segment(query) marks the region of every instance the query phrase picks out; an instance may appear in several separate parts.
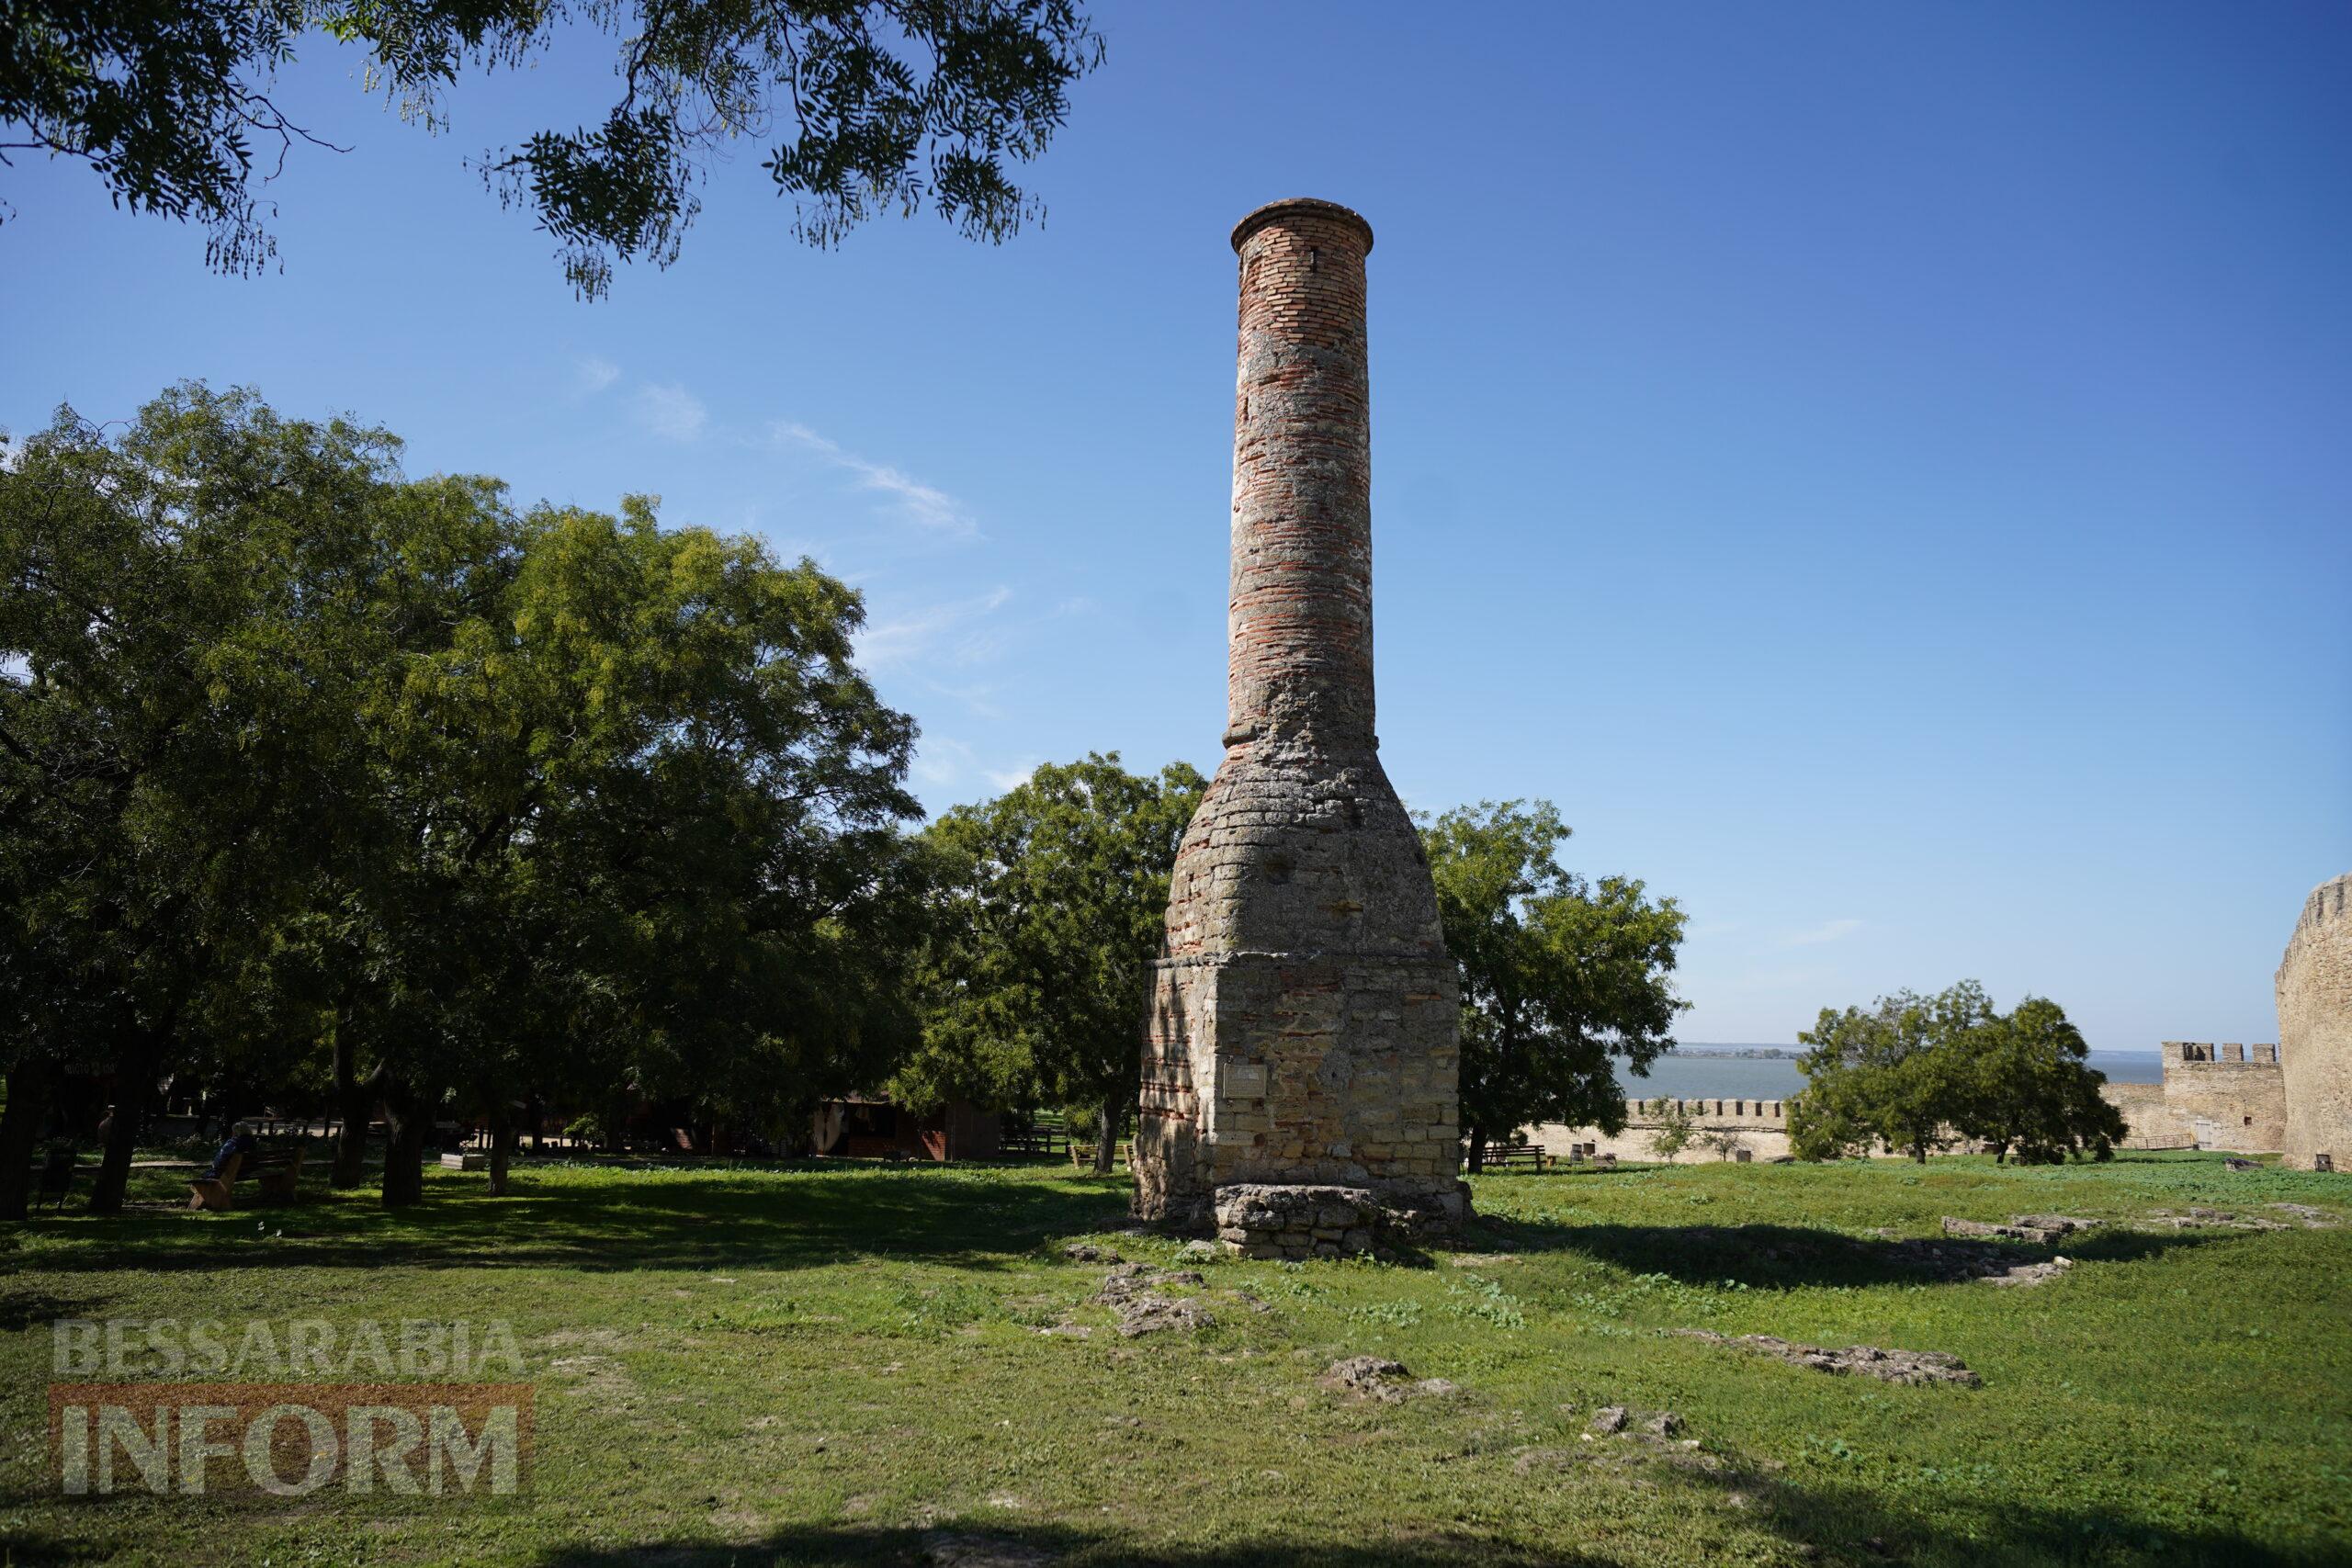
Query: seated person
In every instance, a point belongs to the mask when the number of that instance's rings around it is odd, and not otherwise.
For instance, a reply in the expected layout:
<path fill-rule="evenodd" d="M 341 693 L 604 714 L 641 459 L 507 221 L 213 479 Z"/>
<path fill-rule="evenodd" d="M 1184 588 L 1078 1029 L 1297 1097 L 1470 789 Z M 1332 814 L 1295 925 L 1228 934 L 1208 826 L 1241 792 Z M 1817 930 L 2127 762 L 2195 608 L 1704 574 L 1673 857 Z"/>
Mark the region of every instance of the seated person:
<path fill-rule="evenodd" d="M 232 1156 L 251 1156 L 258 1145 L 248 1125 L 241 1122 L 233 1128 L 230 1136 L 220 1147 L 210 1167 L 202 1179 L 220 1180 Z"/>

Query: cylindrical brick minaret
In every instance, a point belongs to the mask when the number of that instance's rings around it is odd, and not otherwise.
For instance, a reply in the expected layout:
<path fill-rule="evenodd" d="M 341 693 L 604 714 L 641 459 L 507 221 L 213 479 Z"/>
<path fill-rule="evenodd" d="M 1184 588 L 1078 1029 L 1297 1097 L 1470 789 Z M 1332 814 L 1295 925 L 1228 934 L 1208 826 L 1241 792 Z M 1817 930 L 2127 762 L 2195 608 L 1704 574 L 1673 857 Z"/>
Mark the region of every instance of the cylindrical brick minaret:
<path fill-rule="evenodd" d="M 1147 1035 L 1136 1164 L 1138 1214 L 1183 1224 L 1204 1220 L 1222 1190 L 1366 1191 L 1419 1229 L 1447 1229 L 1464 1213 L 1456 1169 L 1458 981 L 1440 930 L 1433 886 L 1417 832 L 1380 766 L 1374 727 L 1365 268 L 1372 231 L 1361 216 L 1329 202 L 1295 199 L 1257 209 L 1232 233 L 1240 265 L 1228 620 L 1228 708 L 1225 757 L 1179 850 Z M 1335 1206 L 1320 1196 L 1300 1201 L 1320 1213 Z"/>
<path fill-rule="evenodd" d="M 1241 220 L 1231 239 L 1239 259 L 1239 319 L 1233 475 L 1227 742 L 1313 730 L 1329 743 L 1371 745 L 1374 733 L 1368 381 L 1364 263 L 1374 243 L 1369 224 L 1351 210 L 1324 201 L 1295 200 L 1261 209 Z"/>

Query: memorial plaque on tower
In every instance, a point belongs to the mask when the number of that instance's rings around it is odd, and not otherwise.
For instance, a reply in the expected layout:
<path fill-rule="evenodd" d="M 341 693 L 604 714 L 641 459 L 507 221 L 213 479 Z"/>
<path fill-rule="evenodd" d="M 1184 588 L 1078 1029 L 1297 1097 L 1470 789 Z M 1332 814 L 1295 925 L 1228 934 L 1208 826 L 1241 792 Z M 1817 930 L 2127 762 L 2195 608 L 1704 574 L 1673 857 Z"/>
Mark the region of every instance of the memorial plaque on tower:
<path fill-rule="evenodd" d="M 1257 209 L 1238 224 L 1239 310 L 1228 622 L 1228 715 L 1223 760 L 1180 849 L 1146 1031 L 1140 1121 L 1135 1152 L 1138 1217 L 1216 1232 L 1251 1256 L 1297 1257 L 1367 1250 L 1383 1235 L 1446 1234 L 1467 1212 L 1457 1169 L 1458 979 L 1443 943 L 1430 869 L 1417 833 L 1380 766 L 1374 725 L 1365 271 L 1373 233 L 1358 214 L 1330 202 L 1294 199 Z"/>

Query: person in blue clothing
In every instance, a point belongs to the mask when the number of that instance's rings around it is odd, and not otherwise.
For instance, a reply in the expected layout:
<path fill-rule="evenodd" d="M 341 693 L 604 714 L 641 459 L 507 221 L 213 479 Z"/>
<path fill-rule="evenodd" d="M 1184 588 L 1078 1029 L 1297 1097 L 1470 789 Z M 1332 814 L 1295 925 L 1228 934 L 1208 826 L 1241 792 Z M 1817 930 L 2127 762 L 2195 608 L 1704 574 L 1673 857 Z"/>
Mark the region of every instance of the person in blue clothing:
<path fill-rule="evenodd" d="M 257 1146 L 255 1138 L 247 1125 L 242 1122 L 235 1125 L 230 1135 L 220 1147 L 210 1168 L 205 1174 L 205 1179 L 220 1179 L 233 1156 L 250 1156 Z"/>

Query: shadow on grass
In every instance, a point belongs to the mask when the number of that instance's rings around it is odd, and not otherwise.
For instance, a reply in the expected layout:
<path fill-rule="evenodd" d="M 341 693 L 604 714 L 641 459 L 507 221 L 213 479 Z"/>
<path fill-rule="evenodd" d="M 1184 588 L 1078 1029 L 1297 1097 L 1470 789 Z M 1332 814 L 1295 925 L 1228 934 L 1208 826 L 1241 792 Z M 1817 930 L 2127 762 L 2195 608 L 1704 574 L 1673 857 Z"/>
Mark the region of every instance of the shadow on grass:
<path fill-rule="evenodd" d="M 1917 1568 L 2086 1568 L 2160 1563 L 2168 1568 L 2339 1568 L 2346 1559 L 2326 1544 L 2282 1549 L 2221 1527 L 2184 1529 L 2148 1521 L 2111 1508 L 2052 1509 L 2023 1495 L 1961 1499 L 1916 1491 L 1872 1491 L 1834 1484 L 1804 1484 L 1734 1463 L 1714 1471 L 1677 1466 L 1676 1475 L 1694 1491 L 1718 1495 L 1706 1507 L 1732 1502 L 1792 1545 L 1810 1562 L 1846 1565 L 1910 1564 Z"/>
<path fill-rule="evenodd" d="M 1620 1561 L 1551 1549 L 1534 1550 L 1478 1535 L 1430 1532 L 1425 1539 L 1387 1542 L 1355 1540 L 1342 1542 L 1245 1541 L 1206 1546 L 1158 1545 L 1059 1526 L 953 1526 L 924 1529 L 842 1526 L 786 1529 L 748 1546 L 663 1541 L 612 1548 L 580 1546 L 552 1548 L 536 1560 L 544 1568 L 739 1568 L 743 1565 L 935 1564 L 939 1568 L 1038 1568 L 1063 1562 L 1136 1568 L 1452 1568 L 1473 1562 L 1505 1568 L 1599 1568 Z"/>
<path fill-rule="evenodd" d="M 786 1528 L 748 1544 L 673 1540 L 619 1546 L 571 1545 L 547 1549 L 535 1560 L 540 1568 L 730 1568 L 751 1562 L 799 1565 L 933 1564 L 939 1568 L 1447 1568 L 1464 1563 L 1589 1568 L 1623 1562 L 1624 1556 L 1588 1554 L 1571 1542 L 1539 1542 L 1462 1529 L 1389 1540 L 1244 1540 L 1201 1546 L 1150 1543 L 1069 1527 L 989 1524 L 913 1529 L 851 1526 Z M 2286 1552 L 2223 1529 L 2172 1530 L 2111 1513 L 2039 1509 L 2020 1500 L 1970 1508 L 1961 1519 L 1889 1505 L 1883 1497 L 1837 1489 L 1813 1491 L 1733 1470 L 1708 1477 L 1708 1488 L 1739 1495 L 1751 1517 L 1795 1548 L 1802 1561 L 1836 1565 L 1917 1564 L 1920 1568 L 2030 1568 L 2160 1562 L 2174 1568 L 2319 1568 L 2343 1561 L 2320 1550 Z"/>
<path fill-rule="evenodd" d="M 1762 1289 L 1915 1283 L 2043 1262 L 2061 1255 L 2077 1261 L 2126 1262 L 2152 1258 L 2175 1250 L 2239 1238 L 2245 1232 L 2150 1233 L 2103 1227 L 2044 1245 L 1947 1237 L 1895 1238 L 1854 1237 L 1833 1231 L 1770 1224 L 1736 1225 L 1578 1224 L 1495 1218 L 1480 1220 L 1477 1243 L 1521 1252 L 1573 1252 L 1641 1274 L 1660 1274 L 1689 1284 L 1730 1280 Z"/>
<path fill-rule="evenodd" d="M 885 1167 L 808 1169 L 808 1179 L 779 1179 L 774 1171 L 708 1169 L 589 1184 L 537 1181 L 523 1168 L 511 1196 L 492 1199 L 473 1180 L 429 1180 L 425 1202 L 398 1211 L 380 1210 L 371 1193 L 309 1194 L 298 1204 L 209 1215 L 175 1211 L 139 1211 L 113 1218 L 34 1222 L 34 1230 L 51 1243 L 28 1267 L 53 1274 L 269 1266 L 289 1268 L 564 1268 L 593 1271 L 739 1268 L 790 1270 L 873 1256 L 987 1269 L 1061 1235 L 1097 1231 L 1125 1223 L 1126 1181 L 1075 1177 L 1046 1181 L 944 1179 L 935 1168 Z"/>

